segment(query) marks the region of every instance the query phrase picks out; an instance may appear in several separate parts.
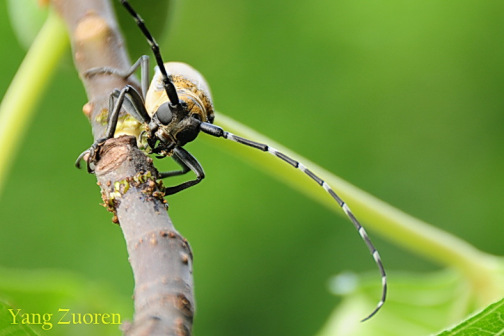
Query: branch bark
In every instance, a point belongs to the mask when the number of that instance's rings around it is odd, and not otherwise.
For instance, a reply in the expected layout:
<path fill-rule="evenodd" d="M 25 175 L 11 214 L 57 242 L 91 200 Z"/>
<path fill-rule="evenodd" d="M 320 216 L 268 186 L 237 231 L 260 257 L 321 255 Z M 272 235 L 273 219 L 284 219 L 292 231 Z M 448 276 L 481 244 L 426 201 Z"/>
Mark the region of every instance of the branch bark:
<path fill-rule="evenodd" d="M 134 299 L 135 313 L 133 322 L 123 325 L 123 330 L 126 335 L 171 335 L 178 336 L 191 334 L 194 311 L 194 303 L 192 269 L 192 253 L 188 243 L 175 229 L 167 213 L 167 207 L 161 184 L 157 179 L 157 171 L 152 164 L 152 160 L 137 148 L 135 138 L 127 136 L 107 140 L 101 152 L 101 159 L 97 164 L 95 171 L 105 206 L 115 214 L 113 221 L 120 223 L 126 242 L 135 281 Z M 137 81 L 131 78 L 125 79 L 115 75 L 106 74 L 89 77 L 82 76 L 88 69 L 98 67 L 110 67 L 125 70 L 131 67 L 109 0 L 53 0 L 52 5 L 66 23 L 71 41 L 74 61 L 87 93 L 89 101 L 83 108 L 84 114 L 90 119 L 94 140 L 103 136 L 106 126 L 100 122 L 103 111 L 108 110 L 109 95 L 115 89 L 121 89 L 127 84 L 138 87 Z"/>

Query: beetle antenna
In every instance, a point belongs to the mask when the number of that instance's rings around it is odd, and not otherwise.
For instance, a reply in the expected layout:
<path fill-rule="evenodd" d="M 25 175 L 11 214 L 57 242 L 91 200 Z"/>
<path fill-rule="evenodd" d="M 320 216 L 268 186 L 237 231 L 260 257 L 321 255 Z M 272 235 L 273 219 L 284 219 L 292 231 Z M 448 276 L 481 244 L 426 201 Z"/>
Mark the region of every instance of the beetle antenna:
<path fill-rule="evenodd" d="M 180 104 L 179 98 L 174 85 L 167 73 L 164 64 L 161 53 L 160 52 L 158 43 L 155 40 L 146 26 L 143 20 L 135 10 L 131 6 L 127 0 L 120 0 L 122 5 L 124 6 L 133 18 L 147 40 L 155 57 L 158 67 L 161 72 L 163 81 L 164 88 L 166 92 L 172 106 L 176 106 Z"/>
<path fill-rule="evenodd" d="M 200 130 L 215 137 L 221 137 L 268 153 L 282 160 L 295 168 L 299 169 L 307 175 L 327 192 L 337 203 L 351 221 L 354 226 L 367 246 L 376 264 L 381 275 L 382 285 L 382 293 L 381 298 L 375 308 L 368 316 L 361 320 L 361 323 L 369 319 L 378 312 L 385 302 L 387 293 L 387 279 L 385 270 L 380 256 L 363 227 L 354 215 L 348 206 L 324 180 L 319 177 L 301 163 L 291 158 L 285 154 L 268 145 L 260 143 L 244 138 L 238 136 L 226 131 L 219 127 L 209 123 L 203 122 L 200 125 Z"/>

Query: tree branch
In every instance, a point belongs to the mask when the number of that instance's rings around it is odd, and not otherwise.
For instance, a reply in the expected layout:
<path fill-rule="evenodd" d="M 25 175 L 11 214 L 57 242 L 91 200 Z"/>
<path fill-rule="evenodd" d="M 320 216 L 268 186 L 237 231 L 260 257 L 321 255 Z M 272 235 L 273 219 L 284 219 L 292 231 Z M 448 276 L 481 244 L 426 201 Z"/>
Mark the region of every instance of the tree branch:
<path fill-rule="evenodd" d="M 126 335 L 174 335 L 178 336 L 191 334 L 194 306 L 192 267 L 192 253 L 188 243 L 175 229 L 166 211 L 167 207 L 161 183 L 156 179 L 157 171 L 152 164 L 152 160 L 136 147 L 136 139 L 127 135 L 117 138 L 107 140 L 100 153 L 101 158 L 95 169 L 97 179 L 101 189 L 104 205 L 115 214 L 114 221 L 120 223 L 126 242 L 135 281 L 135 315 L 132 323 L 122 327 Z M 88 69 L 99 67 L 111 67 L 123 70 L 129 69 L 130 64 L 109 0 L 53 0 L 52 4 L 66 23 L 70 36 L 75 64 L 86 90 L 89 101 L 83 108 L 84 114 L 90 119 L 94 140 L 103 136 L 106 125 L 102 125 L 100 116 L 108 109 L 109 94 L 115 89 L 121 89 L 127 84 L 138 87 L 136 80 L 130 78 L 125 79 L 116 75 L 104 74 L 87 77 L 83 75 Z"/>

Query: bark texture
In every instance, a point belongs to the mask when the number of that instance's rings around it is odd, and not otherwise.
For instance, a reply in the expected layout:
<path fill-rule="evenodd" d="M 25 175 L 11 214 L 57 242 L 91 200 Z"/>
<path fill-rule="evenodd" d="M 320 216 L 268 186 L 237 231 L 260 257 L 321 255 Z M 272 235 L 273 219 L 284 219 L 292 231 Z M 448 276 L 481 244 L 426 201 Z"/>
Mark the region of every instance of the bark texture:
<path fill-rule="evenodd" d="M 134 320 L 130 323 L 123 325 L 123 330 L 126 335 L 191 335 L 194 307 L 192 267 L 192 253 L 188 243 L 175 229 L 168 215 L 161 182 L 157 180 L 157 171 L 152 164 L 152 160 L 137 148 L 135 138 L 127 136 L 107 140 L 101 151 L 95 172 L 100 187 L 104 204 L 114 215 L 114 221 L 119 223 L 125 238 L 135 281 L 134 299 L 135 311 Z M 72 47 L 74 61 L 87 93 L 89 101 L 83 108 L 83 112 L 90 119 L 94 140 L 104 135 L 103 114 L 108 112 L 109 95 L 115 89 L 121 89 L 128 84 L 138 88 L 137 80 L 130 78 L 122 78 L 116 75 L 104 74 L 87 77 L 83 74 L 89 69 L 99 67 L 111 67 L 123 70 L 130 69 L 130 62 L 126 52 L 110 2 L 106 0 L 53 0 L 52 4 L 67 25 Z"/>

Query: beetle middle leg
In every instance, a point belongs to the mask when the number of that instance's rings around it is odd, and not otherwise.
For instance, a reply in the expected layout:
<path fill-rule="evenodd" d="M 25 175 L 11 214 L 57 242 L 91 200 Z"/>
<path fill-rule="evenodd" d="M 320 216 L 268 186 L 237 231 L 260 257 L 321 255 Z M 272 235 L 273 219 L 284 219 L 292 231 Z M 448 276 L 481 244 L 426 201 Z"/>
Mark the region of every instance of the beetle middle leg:
<path fill-rule="evenodd" d="M 147 55 L 143 55 L 126 71 L 111 67 L 98 67 L 89 69 L 85 71 L 83 75 L 88 78 L 92 77 L 96 75 L 104 74 L 115 75 L 125 79 L 129 77 L 140 67 L 141 82 L 142 98 L 145 99 L 149 84 L 150 80 L 149 75 L 149 58 Z"/>

